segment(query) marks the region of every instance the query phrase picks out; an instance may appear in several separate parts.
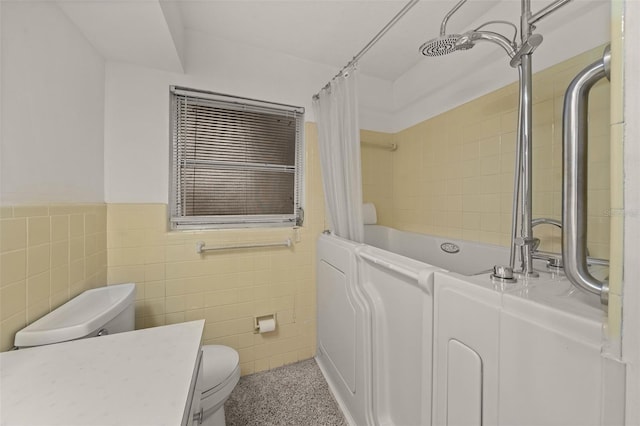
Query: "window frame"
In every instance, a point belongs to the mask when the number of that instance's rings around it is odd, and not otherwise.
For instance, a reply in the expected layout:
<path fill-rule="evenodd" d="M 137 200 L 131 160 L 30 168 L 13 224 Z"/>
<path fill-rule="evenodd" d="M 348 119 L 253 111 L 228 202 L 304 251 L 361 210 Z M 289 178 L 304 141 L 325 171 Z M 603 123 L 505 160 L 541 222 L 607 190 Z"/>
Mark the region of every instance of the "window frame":
<path fill-rule="evenodd" d="M 261 228 L 302 226 L 304 219 L 305 187 L 305 158 L 304 107 L 300 107 L 207 91 L 171 85 L 169 93 L 170 98 L 169 173 L 169 197 L 168 216 L 170 229 L 175 231 L 188 230 L 223 229 L 236 228 Z M 294 203 L 294 211 L 289 214 L 231 215 L 188 216 L 180 213 L 178 198 L 179 189 L 179 168 L 176 164 L 177 157 L 176 146 L 178 139 L 178 125 L 177 108 L 178 98 L 186 96 L 191 98 L 219 103 L 259 112 L 281 112 L 285 116 L 292 113 L 295 118 L 296 128 L 296 136 L 294 158 L 294 185 L 293 189 Z"/>

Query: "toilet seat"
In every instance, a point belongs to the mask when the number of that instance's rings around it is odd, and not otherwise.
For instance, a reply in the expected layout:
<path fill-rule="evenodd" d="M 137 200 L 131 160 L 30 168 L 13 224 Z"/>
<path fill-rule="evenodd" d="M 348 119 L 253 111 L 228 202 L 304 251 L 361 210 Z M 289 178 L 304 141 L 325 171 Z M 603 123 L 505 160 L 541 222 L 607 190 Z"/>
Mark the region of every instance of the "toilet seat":
<path fill-rule="evenodd" d="M 234 349 L 220 345 L 206 345 L 202 347 L 203 354 L 202 359 L 202 383 L 199 387 L 202 393 L 201 402 L 205 415 L 215 409 L 228 398 L 231 392 L 239 381 L 240 376 L 239 355 Z"/>

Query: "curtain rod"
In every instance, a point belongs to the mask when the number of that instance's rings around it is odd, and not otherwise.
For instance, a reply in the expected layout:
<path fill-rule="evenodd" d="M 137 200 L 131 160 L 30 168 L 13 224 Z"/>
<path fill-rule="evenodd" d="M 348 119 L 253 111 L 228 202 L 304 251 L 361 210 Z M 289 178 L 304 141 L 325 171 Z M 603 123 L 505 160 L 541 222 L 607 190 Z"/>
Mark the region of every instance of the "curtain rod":
<path fill-rule="evenodd" d="M 344 71 L 360 60 L 397 22 L 399 20 L 414 6 L 418 3 L 419 0 L 411 0 L 375 35 L 344 67 L 320 90 L 327 88 L 333 80 L 342 75 Z M 319 92 L 312 96 L 315 100 L 319 96 Z"/>

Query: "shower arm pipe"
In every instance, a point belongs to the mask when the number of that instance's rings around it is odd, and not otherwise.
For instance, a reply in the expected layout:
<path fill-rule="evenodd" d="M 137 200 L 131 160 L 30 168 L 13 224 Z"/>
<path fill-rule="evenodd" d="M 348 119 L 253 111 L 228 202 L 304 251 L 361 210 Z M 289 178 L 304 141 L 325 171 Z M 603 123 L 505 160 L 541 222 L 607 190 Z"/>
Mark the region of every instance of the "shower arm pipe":
<path fill-rule="evenodd" d="M 445 16 L 441 24 L 440 31 L 440 36 L 444 36 L 446 33 L 446 26 L 451 16 L 457 12 L 460 7 L 465 4 L 467 0 L 460 0 Z"/>
<path fill-rule="evenodd" d="M 602 59 L 588 66 L 579 73 L 570 84 L 565 96 L 563 111 L 563 199 L 562 219 L 563 223 L 562 252 L 566 276 L 577 287 L 600 296 L 601 302 L 607 305 L 609 291 L 608 282 L 599 280 L 592 276 L 588 269 L 587 260 L 587 188 L 588 166 L 588 98 L 590 89 L 602 78 L 609 78 L 610 52 L 608 45 Z"/>
<path fill-rule="evenodd" d="M 333 80 L 344 74 L 346 70 L 358 62 L 381 38 L 413 7 L 420 1 L 418 0 L 410 0 L 366 45 L 344 66 L 340 70 L 321 90 L 328 88 Z M 320 93 L 316 93 L 312 98 L 317 98 Z M 464 1 L 468 0 L 461 0 Z"/>
<path fill-rule="evenodd" d="M 467 41 L 466 38 L 470 41 L 489 41 L 494 43 L 498 45 L 503 48 L 510 58 L 513 58 L 516 52 L 515 48 L 508 39 L 504 36 L 498 33 L 490 31 L 476 31 L 474 30 L 463 35 L 458 42 L 458 44 L 463 44 Z"/>

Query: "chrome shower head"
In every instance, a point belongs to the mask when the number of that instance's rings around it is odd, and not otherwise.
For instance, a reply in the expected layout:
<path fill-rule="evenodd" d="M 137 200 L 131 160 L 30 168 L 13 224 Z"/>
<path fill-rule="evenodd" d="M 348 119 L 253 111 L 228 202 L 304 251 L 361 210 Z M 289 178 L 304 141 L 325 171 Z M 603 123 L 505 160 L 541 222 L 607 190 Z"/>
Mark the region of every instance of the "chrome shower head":
<path fill-rule="evenodd" d="M 436 38 L 430 40 L 426 42 L 420 46 L 419 50 L 423 55 L 428 56 L 442 56 L 453 52 L 458 50 L 457 42 L 461 37 L 461 35 L 455 34 L 451 34 L 447 35 L 442 35 Z"/>

